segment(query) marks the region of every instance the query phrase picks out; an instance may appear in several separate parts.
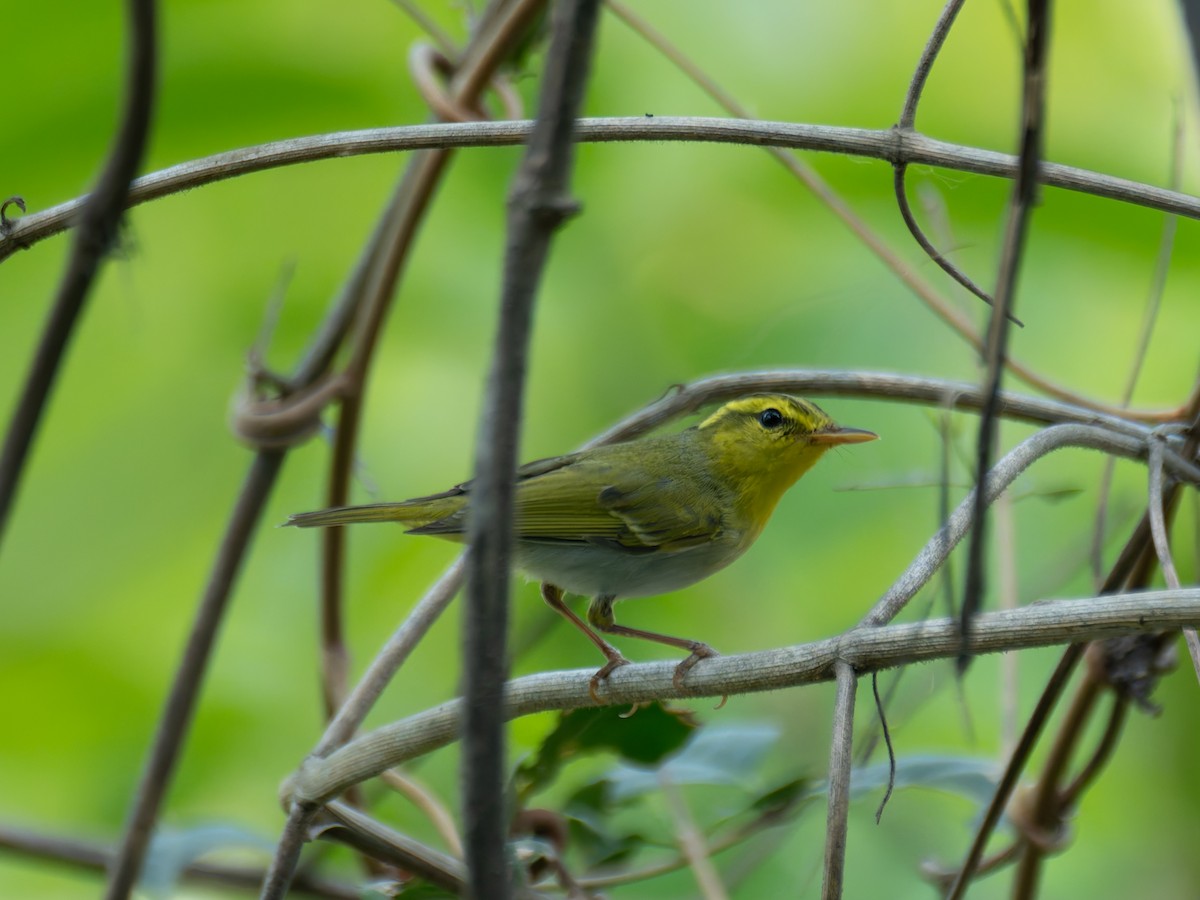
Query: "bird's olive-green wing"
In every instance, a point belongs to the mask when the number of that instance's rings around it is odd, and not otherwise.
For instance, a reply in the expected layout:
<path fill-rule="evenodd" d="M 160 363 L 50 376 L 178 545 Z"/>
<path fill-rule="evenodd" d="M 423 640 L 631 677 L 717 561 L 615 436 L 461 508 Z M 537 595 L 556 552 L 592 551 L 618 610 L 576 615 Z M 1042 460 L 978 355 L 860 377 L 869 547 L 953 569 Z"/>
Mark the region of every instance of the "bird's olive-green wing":
<path fill-rule="evenodd" d="M 517 538 L 534 541 L 614 543 L 633 550 L 670 552 L 704 544 L 721 534 L 722 520 L 719 497 L 685 480 L 686 475 L 655 475 L 622 455 L 614 459 L 610 454 L 594 451 L 532 462 L 518 470 L 514 516 Z M 463 510 L 436 522 L 412 530 L 416 533 L 449 536 L 464 532 L 471 486 L 468 482 L 455 489 L 468 495 L 468 505 Z"/>
<path fill-rule="evenodd" d="M 571 464 L 519 482 L 516 500 L 516 529 L 519 537 L 527 540 L 613 542 L 632 550 L 671 552 L 706 543 L 718 536 L 723 523 L 718 497 L 691 484 L 688 473 L 657 475 L 625 459 L 614 461 L 601 456 L 580 458 Z"/>

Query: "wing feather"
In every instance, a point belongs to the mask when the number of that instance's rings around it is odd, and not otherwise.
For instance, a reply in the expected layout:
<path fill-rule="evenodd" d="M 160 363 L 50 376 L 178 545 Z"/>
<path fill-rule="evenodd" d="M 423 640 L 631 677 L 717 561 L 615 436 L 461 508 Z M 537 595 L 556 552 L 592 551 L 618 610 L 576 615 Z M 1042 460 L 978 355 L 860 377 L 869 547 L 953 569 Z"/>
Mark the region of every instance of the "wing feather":
<path fill-rule="evenodd" d="M 591 452 L 535 461 L 519 469 L 515 500 L 515 527 L 518 538 L 526 541 L 609 543 L 637 552 L 677 552 L 708 543 L 722 534 L 723 521 L 720 491 L 682 467 L 684 460 L 670 460 L 671 474 L 657 474 L 648 466 L 629 463 L 628 449 L 600 448 Z M 449 492 L 467 494 L 468 504 L 447 517 L 412 530 L 416 533 L 449 536 L 464 533 L 472 484 L 468 481 Z"/>

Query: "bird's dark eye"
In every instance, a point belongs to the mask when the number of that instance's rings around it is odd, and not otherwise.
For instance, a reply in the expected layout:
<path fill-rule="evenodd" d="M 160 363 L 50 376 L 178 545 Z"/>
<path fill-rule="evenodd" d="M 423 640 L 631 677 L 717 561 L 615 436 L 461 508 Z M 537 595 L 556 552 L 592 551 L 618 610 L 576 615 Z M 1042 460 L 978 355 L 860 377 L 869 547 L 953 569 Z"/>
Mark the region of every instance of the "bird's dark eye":
<path fill-rule="evenodd" d="M 769 429 L 773 429 L 777 428 L 783 424 L 784 418 L 782 414 L 778 409 L 773 408 L 769 408 L 758 414 L 758 420 L 763 427 Z"/>

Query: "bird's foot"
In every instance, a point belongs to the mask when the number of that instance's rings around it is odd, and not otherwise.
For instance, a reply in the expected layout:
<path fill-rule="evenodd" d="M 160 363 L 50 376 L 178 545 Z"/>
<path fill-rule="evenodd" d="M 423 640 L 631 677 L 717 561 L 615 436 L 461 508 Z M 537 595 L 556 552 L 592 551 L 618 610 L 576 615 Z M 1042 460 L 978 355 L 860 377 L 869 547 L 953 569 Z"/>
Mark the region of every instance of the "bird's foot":
<path fill-rule="evenodd" d="M 613 671 L 620 667 L 628 664 L 629 660 L 618 653 L 617 655 L 609 657 L 608 662 L 593 675 L 589 683 L 589 693 L 593 701 L 598 705 L 605 705 L 598 693 L 598 688 L 601 682 L 606 680 Z"/>
<path fill-rule="evenodd" d="M 673 687 L 680 692 L 684 690 L 683 682 L 687 674 L 700 660 L 720 656 L 719 652 L 707 644 L 700 642 L 695 642 L 690 645 L 691 654 L 679 663 L 673 675 Z M 716 708 L 720 709 L 726 702 L 727 696 L 723 695 L 721 701 Z"/>

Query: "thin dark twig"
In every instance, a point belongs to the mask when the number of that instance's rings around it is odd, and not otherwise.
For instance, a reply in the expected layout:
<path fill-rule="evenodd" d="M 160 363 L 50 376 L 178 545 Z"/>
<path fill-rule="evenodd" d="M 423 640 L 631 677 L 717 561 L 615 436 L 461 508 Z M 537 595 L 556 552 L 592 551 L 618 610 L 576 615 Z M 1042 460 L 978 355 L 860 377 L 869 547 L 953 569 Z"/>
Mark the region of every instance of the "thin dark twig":
<path fill-rule="evenodd" d="M 900 117 L 895 127 L 898 133 L 913 131 L 918 104 L 933 65 L 965 0 L 948 0 L 927 42 L 910 83 Z M 895 165 L 893 183 L 894 191 L 902 218 L 914 239 L 926 254 L 952 278 L 971 293 L 989 305 L 993 305 L 992 298 L 934 246 L 917 221 L 909 203 L 906 188 L 907 163 L 902 160 Z M 1013 322 L 1019 325 L 1024 324 L 1009 314 Z"/>
<path fill-rule="evenodd" d="M 1037 190 L 1037 174 L 1041 155 L 1049 34 L 1049 0 L 1029 0 L 1029 18 L 1025 56 L 1020 148 L 1018 170 L 1011 198 L 994 299 L 996 303 L 989 321 L 985 358 L 988 372 L 984 381 L 986 400 L 979 426 L 975 483 L 982 485 L 991 466 L 998 430 L 997 404 L 1006 358 L 1009 313 L 1015 300 L 1016 282 Z M 981 605 L 985 579 L 984 556 L 986 533 L 986 510 L 982 491 L 977 491 L 973 527 L 970 536 L 961 620 L 965 651 L 957 666 L 961 674 L 969 663 L 965 648 L 971 622 Z"/>
<path fill-rule="evenodd" d="M 1114 697 L 1114 701 L 1105 730 L 1092 755 L 1069 785 L 1060 792 L 1059 799 L 1060 807 L 1065 810 L 1071 809 L 1088 786 L 1093 782 L 1109 759 L 1114 751 L 1130 706 L 1129 698 L 1119 695 Z"/>
<path fill-rule="evenodd" d="M 901 216 L 911 235 L 926 254 L 934 262 L 949 276 L 972 294 L 990 306 L 995 306 L 992 297 L 950 260 L 939 251 L 925 233 L 916 219 L 907 196 L 906 186 L 907 164 L 901 163 L 894 168 L 893 189 Z M 1024 323 L 1009 312 L 1008 317 L 1014 324 L 1023 327 Z"/>
<path fill-rule="evenodd" d="M 330 462 L 326 501 L 329 506 L 345 505 L 348 501 L 369 365 L 393 296 L 399 274 L 440 175 L 449 159 L 449 151 L 423 151 L 412 158 L 379 225 L 378 239 L 368 251 L 371 255 L 362 286 L 362 306 L 354 337 L 354 349 L 346 372 L 347 386 L 343 395 Z M 342 619 L 343 601 L 342 588 L 346 541 L 345 528 L 329 528 L 322 532 L 321 577 L 321 617 L 322 681 L 327 718 L 332 716 L 344 698 L 348 663 Z"/>
<path fill-rule="evenodd" d="M 438 24 L 433 18 L 428 15 L 415 3 L 410 0 L 392 0 L 392 2 L 407 14 L 419 28 L 427 34 L 434 42 L 442 53 L 448 57 L 456 56 L 456 48 L 452 39 Z"/>
<path fill-rule="evenodd" d="M 888 753 L 889 773 L 886 791 L 876 811 L 876 824 L 880 823 L 883 812 L 894 790 L 896 773 L 896 759 L 883 702 L 878 689 L 878 672 L 874 671 L 872 675 L 872 689 L 883 738 Z"/>
<path fill-rule="evenodd" d="M 112 848 L 98 841 L 36 833 L 6 825 L 0 824 L 0 848 L 6 851 L 88 871 L 104 871 L 115 853 Z M 190 862 L 179 871 L 181 881 L 248 889 L 252 889 L 262 882 L 262 868 L 203 861 Z M 293 887 L 297 895 L 343 900 L 356 900 L 362 896 L 361 888 L 350 883 L 322 877 L 310 872 L 300 872 Z"/>
<path fill-rule="evenodd" d="M 349 385 L 342 401 L 332 456 L 326 500 L 330 507 L 347 504 L 370 363 L 403 266 L 407 260 L 418 229 L 441 176 L 451 157 L 451 150 L 443 148 L 419 152 L 410 161 L 355 276 L 362 279 L 355 287 L 365 298 L 346 372 Z M 452 101 L 459 106 L 472 106 L 496 69 L 545 0 L 522 0 L 514 4 L 493 3 L 486 8 L 449 87 Z M 322 680 L 328 716 L 332 717 L 344 699 L 348 663 L 342 627 L 342 573 L 344 569 L 346 540 L 343 528 L 326 529 L 322 536 L 321 585 Z"/>
<path fill-rule="evenodd" d="M 1089 671 L 1081 681 L 1058 729 L 1039 777 L 1039 782 L 1024 825 L 1030 835 L 1054 833 L 1060 823 L 1058 786 L 1062 780 L 1075 750 L 1093 713 L 1104 684 Z M 1027 839 L 1020 855 L 1014 888 L 1014 896 L 1029 897 L 1033 895 L 1041 869 L 1041 861 L 1044 855 L 1037 841 Z"/>
<path fill-rule="evenodd" d="M 346 312 L 328 318 L 303 365 L 329 363 L 341 339 L 353 323 L 355 331 L 332 458 L 327 499 L 331 505 L 342 505 L 347 499 L 369 364 L 403 265 L 419 224 L 450 156 L 448 148 L 426 150 L 412 158 L 344 291 L 338 309 Z M 421 604 L 417 628 L 406 629 L 383 649 L 384 659 L 371 665 L 360 688 L 350 695 L 354 706 L 343 716 L 347 658 L 343 640 L 341 578 L 345 555 L 344 530 L 334 528 L 323 533 L 321 611 L 323 694 L 331 722 L 315 752 L 326 753 L 349 738 L 369 711 L 370 706 L 413 647 L 455 594 L 459 575 L 453 574 Z M 542 0 L 522 0 L 513 4 L 493 3 L 485 10 L 449 88 L 455 102 L 470 105 L 522 30 L 541 8 Z M 289 812 L 274 859 L 262 884 L 263 900 L 285 896 L 317 807 L 295 805 Z"/>
<path fill-rule="evenodd" d="M 156 43 L 156 14 L 154 0 L 128 0 L 130 48 L 125 77 L 125 104 L 121 122 L 108 158 L 95 187 L 80 210 L 76 234 L 66 268 L 0 452 L 0 536 L 2 540 L 32 442 L 80 314 L 102 260 L 117 239 L 119 225 L 135 174 L 140 164 L 149 135 L 156 85 L 157 54 Z M 24 212 L 24 202 L 12 197 L 3 207 L 15 202 Z M 6 233 L 12 224 L 5 221 Z"/>
<path fill-rule="evenodd" d="M 282 467 L 284 456 L 282 451 L 261 451 L 256 456 L 247 474 L 221 543 L 156 732 L 150 754 L 141 777 L 119 851 L 114 864 L 105 896 L 110 900 L 119 900 L 128 896 L 140 872 L 151 833 L 193 715 L 196 700 L 236 576 L 247 553 L 252 535 L 263 506 Z"/>
<path fill-rule="evenodd" d="M 999 821 L 1033 749 L 1074 669 L 1083 655 L 1085 644 L 1072 644 L 1064 653 L 1041 696 L 1012 754 L 966 857 L 947 895 L 947 900 L 960 900 L 975 874 L 987 842 Z"/>
<path fill-rule="evenodd" d="M 972 878 L 987 842 L 1009 800 L 1052 707 L 1064 689 L 1071 671 L 1083 656 L 1084 645 L 1074 644 L 1065 651 L 1055 672 L 1046 686 L 1019 742 L 1012 752 L 1004 773 L 948 898 L 961 897 Z M 1147 583 L 1154 554 L 1151 539 L 1150 512 L 1148 508 L 1127 541 L 1123 550 L 1099 589 L 1100 594 L 1114 593 L 1123 587 L 1135 589 Z M 1196 429 L 1200 421 L 1200 382 L 1194 388 L 1187 405 L 1192 431 L 1183 448 L 1184 458 L 1190 458 L 1195 454 L 1200 437 Z M 1177 485 L 1172 485 L 1164 499 L 1164 515 L 1177 497 Z M 1052 784 L 1044 779 L 1040 781 L 1041 790 L 1058 790 L 1056 781 Z"/>
<path fill-rule="evenodd" d="M 572 0 L 554 7 L 551 37 L 535 126 L 510 194 L 505 265 L 498 326 L 475 457 L 475 487 L 468 529 L 469 546 L 464 645 L 465 672 L 463 766 L 464 843 L 471 895 L 479 900 L 512 896 L 507 849 L 508 820 L 505 796 L 504 685 L 509 670 L 506 650 L 514 488 L 528 348 L 535 299 L 553 235 L 578 208 L 568 193 L 574 154 L 573 129 L 587 81 L 601 0 Z"/>
<path fill-rule="evenodd" d="M 943 45 L 965 0 L 948 0 L 926 44 L 909 85 L 897 127 L 903 129 L 915 128 L 915 118 L 918 105 L 933 64 Z"/>

